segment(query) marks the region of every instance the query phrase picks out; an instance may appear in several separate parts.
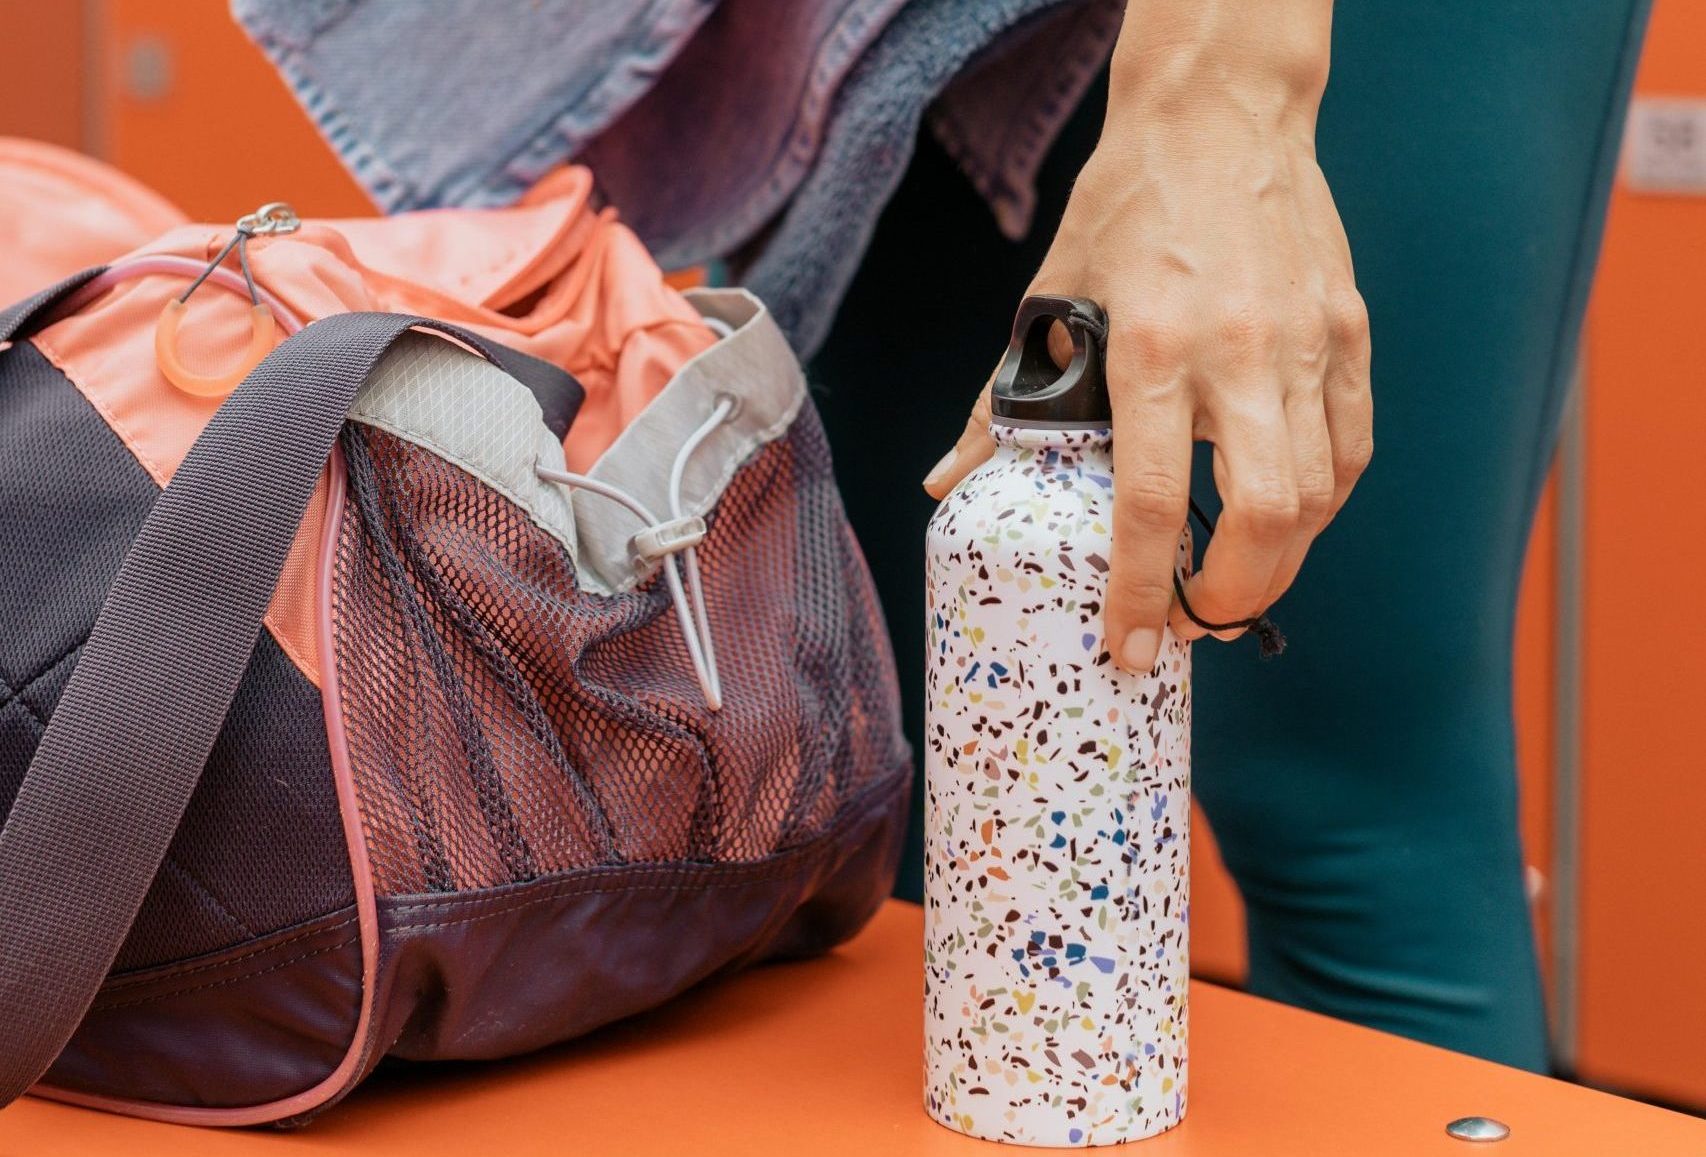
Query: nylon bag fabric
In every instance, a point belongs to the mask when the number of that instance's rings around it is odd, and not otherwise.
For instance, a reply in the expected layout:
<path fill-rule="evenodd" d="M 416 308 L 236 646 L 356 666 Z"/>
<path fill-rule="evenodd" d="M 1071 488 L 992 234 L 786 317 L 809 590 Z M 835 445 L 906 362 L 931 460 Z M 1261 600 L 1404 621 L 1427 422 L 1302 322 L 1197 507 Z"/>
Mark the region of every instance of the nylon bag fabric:
<path fill-rule="evenodd" d="M 13 471 L 0 495 L 0 851 L 0 910 L 12 931 L 0 949 L 3 1089 L 192 1124 L 300 1123 L 327 1109 L 390 1054 L 417 1060 L 491 1058 L 537 1049 L 653 1006 L 725 969 L 827 950 L 854 933 L 887 896 L 898 859 L 910 769 L 881 614 L 833 482 L 828 450 L 795 357 L 762 304 L 736 289 L 676 295 L 608 215 L 573 202 L 543 224 L 538 206 L 330 226 L 251 245 L 258 291 L 297 328 L 225 399 L 186 399 L 142 355 L 155 317 L 209 258 L 220 226 L 185 226 L 6 314 L 0 349 L 0 453 Z M 410 275 L 403 253 L 469 254 L 500 234 L 544 247 L 499 268 Z M 566 373 L 562 322 L 517 322 L 562 317 L 612 351 L 596 373 Z M 215 331 L 246 306 L 229 275 L 190 300 Z"/>

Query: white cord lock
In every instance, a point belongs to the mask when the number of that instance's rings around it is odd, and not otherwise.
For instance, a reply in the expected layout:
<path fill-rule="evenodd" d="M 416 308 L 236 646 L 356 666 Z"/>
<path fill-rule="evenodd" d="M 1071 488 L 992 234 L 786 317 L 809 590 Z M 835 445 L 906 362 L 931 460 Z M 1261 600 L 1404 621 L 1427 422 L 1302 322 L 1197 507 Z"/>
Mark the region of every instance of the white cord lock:
<path fill-rule="evenodd" d="M 630 548 L 637 564 L 643 567 L 664 557 L 701 544 L 707 534 L 707 527 L 703 517 L 695 515 L 672 519 L 649 526 L 634 535 L 630 542 Z"/>
<path fill-rule="evenodd" d="M 535 473 L 543 479 L 596 494 L 623 505 L 645 525 L 629 542 L 635 561 L 640 567 L 662 559 L 663 575 L 677 613 L 686 647 L 708 708 L 718 712 L 722 706 L 722 689 L 696 552 L 708 531 L 703 516 L 682 514 L 685 465 L 699 445 L 739 410 L 739 399 L 730 394 L 718 394 L 710 415 L 685 441 L 676 454 L 669 476 L 668 493 L 672 518 L 660 520 L 632 494 L 598 479 L 537 464 Z"/>

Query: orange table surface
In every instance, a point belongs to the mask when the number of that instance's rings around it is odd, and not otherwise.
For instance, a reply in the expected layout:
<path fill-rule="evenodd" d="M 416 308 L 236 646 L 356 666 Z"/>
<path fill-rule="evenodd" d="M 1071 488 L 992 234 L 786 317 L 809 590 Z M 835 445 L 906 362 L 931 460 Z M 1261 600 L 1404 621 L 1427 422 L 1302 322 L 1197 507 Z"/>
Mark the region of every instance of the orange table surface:
<path fill-rule="evenodd" d="M 696 1155 L 989 1154 L 1006 1148 L 961 1138 L 928 1120 L 921 1107 L 921 909 L 893 901 L 854 942 L 823 960 L 759 968 L 707 987 L 660 1011 L 542 1054 L 503 1063 L 414 1067 L 383 1073 L 310 1127 L 296 1132 L 207 1130 L 142 1122 L 30 1099 L 0 1113 L 0 1154 L 172 1154 L 446 1154 Z M 1488 1153 L 1490 1157 L 1529 1155 L 1706 1155 L 1706 1121 L 1465 1057 L 1197 982 L 1191 993 L 1191 1106 L 1181 1127 L 1127 1150 L 1142 1157 L 1312 1157 Z M 1447 1120 L 1469 1114 L 1493 1115 L 1511 1125 L 1511 1138 L 1495 1145 L 1469 1145 L 1443 1133 Z"/>

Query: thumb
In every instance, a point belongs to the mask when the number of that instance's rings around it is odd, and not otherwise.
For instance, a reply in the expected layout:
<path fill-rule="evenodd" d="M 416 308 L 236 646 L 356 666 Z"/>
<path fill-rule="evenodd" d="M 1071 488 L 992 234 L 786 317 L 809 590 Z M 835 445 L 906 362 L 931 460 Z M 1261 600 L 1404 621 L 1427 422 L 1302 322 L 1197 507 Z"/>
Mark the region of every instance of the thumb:
<path fill-rule="evenodd" d="M 991 415 L 990 401 L 991 387 L 987 383 L 979 396 L 955 445 L 934 467 L 924 481 L 924 489 L 934 498 L 941 500 L 969 473 L 994 453 L 994 442 L 989 430 Z"/>

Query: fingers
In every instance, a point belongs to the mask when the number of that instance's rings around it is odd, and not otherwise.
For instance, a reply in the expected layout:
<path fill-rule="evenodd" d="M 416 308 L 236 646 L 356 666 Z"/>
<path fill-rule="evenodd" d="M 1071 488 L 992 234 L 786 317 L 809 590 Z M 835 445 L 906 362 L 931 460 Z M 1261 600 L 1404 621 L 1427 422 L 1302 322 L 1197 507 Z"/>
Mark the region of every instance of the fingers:
<path fill-rule="evenodd" d="M 1331 444 L 1335 487 L 1329 518 L 1336 517 L 1371 460 L 1373 449 L 1373 403 L 1371 385 L 1371 344 L 1368 314 L 1362 298 L 1354 289 L 1347 289 L 1335 297 L 1329 308 L 1329 322 L 1333 335 L 1333 353 L 1324 383 L 1323 410 Z"/>
<path fill-rule="evenodd" d="M 1331 444 L 1321 400 L 1321 390 L 1318 382 L 1312 387 L 1301 389 L 1288 395 L 1284 406 L 1298 500 L 1297 522 L 1257 608 L 1252 614 L 1259 614 L 1278 600 L 1294 581 L 1314 540 L 1330 519 L 1335 495 Z"/>
<path fill-rule="evenodd" d="M 994 443 L 989 431 L 991 417 L 990 402 L 990 385 L 986 384 L 974 405 L 965 427 L 956 443 L 930 471 L 923 483 L 924 488 L 934 499 L 941 500 L 969 473 L 993 454 Z"/>
<path fill-rule="evenodd" d="M 1047 347 L 1049 355 L 1056 366 L 1064 370 L 1073 358 L 1073 339 L 1070 331 L 1064 323 L 1057 320 L 1050 325 L 1047 337 Z"/>
<path fill-rule="evenodd" d="M 1328 306 L 1323 332 L 1329 342 L 1324 367 L 1307 367 L 1286 392 L 1286 413 L 1299 496 L 1299 521 L 1291 544 L 1278 567 L 1263 604 L 1263 610 L 1279 599 L 1295 580 L 1311 545 L 1341 508 L 1370 460 L 1372 448 L 1372 409 L 1369 385 L 1369 337 L 1366 309 L 1355 289 L 1348 289 Z"/>
<path fill-rule="evenodd" d="M 1256 613 L 1264 611 L 1287 590 L 1295 579 L 1314 539 L 1330 520 L 1335 492 L 1332 449 L 1323 406 L 1323 381 L 1331 356 L 1331 336 L 1323 310 L 1311 308 L 1290 326 L 1289 341 L 1280 361 L 1283 405 L 1298 501 L 1298 519 Z"/>
<path fill-rule="evenodd" d="M 1110 338 L 1109 369 L 1115 398 L 1115 510 L 1105 625 L 1107 645 L 1117 665 L 1135 673 L 1148 673 L 1155 665 L 1174 594 L 1173 579 L 1181 533 L 1188 515 L 1192 428 L 1184 352 L 1168 328 L 1141 324 L 1127 335 Z"/>
<path fill-rule="evenodd" d="M 1271 343 L 1276 357 L 1240 356 L 1238 341 L 1222 343 L 1232 356 L 1218 368 L 1223 389 L 1205 392 L 1202 424 L 1215 444 L 1215 473 L 1225 508 L 1198 573 L 1185 584 L 1186 600 L 1197 618 L 1210 623 L 1240 622 L 1263 614 L 1294 582 L 1315 539 L 1341 509 L 1369 461 L 1372 450 L 1372 404 L 1369 386 L 1369 335 L 1366 308 L 1354 288 L 1348 287 L 1277 335 L 1277 343 L 1251 342 L 1254 352 Z M 1196 639 L 1208 632 L 1176 605 L 1169 619 L 1182 638 Z M 1235 638 L 1242 630 L 1215 632 L 1222 639 Z M 1259 336 L 1272 333 L 1272 327 L 1255 327 Z"/>
<path fill-rule="evenodd" d="M 1254 617 L 1265 609 L 1270 587 L 1300 525 L 1300 498 L 1285 412 L 1277 391 L 1252 389 L 1232 391 L 1208 402 L 1215 452 L 1216 484 L 1223 501 L 1222 515 L 1204 553 L 1201 569 L 1185 583 L 1185 595 L 1197 617 L 1211 623 L 1234 622 Z M 1185 639 L 1199 638 L 1206 632 L 1176 606 L 1170 619 L 1176 632 Z M 1235 638 L 1239 630 L 1216 633 L 1221 638 Z"/>

